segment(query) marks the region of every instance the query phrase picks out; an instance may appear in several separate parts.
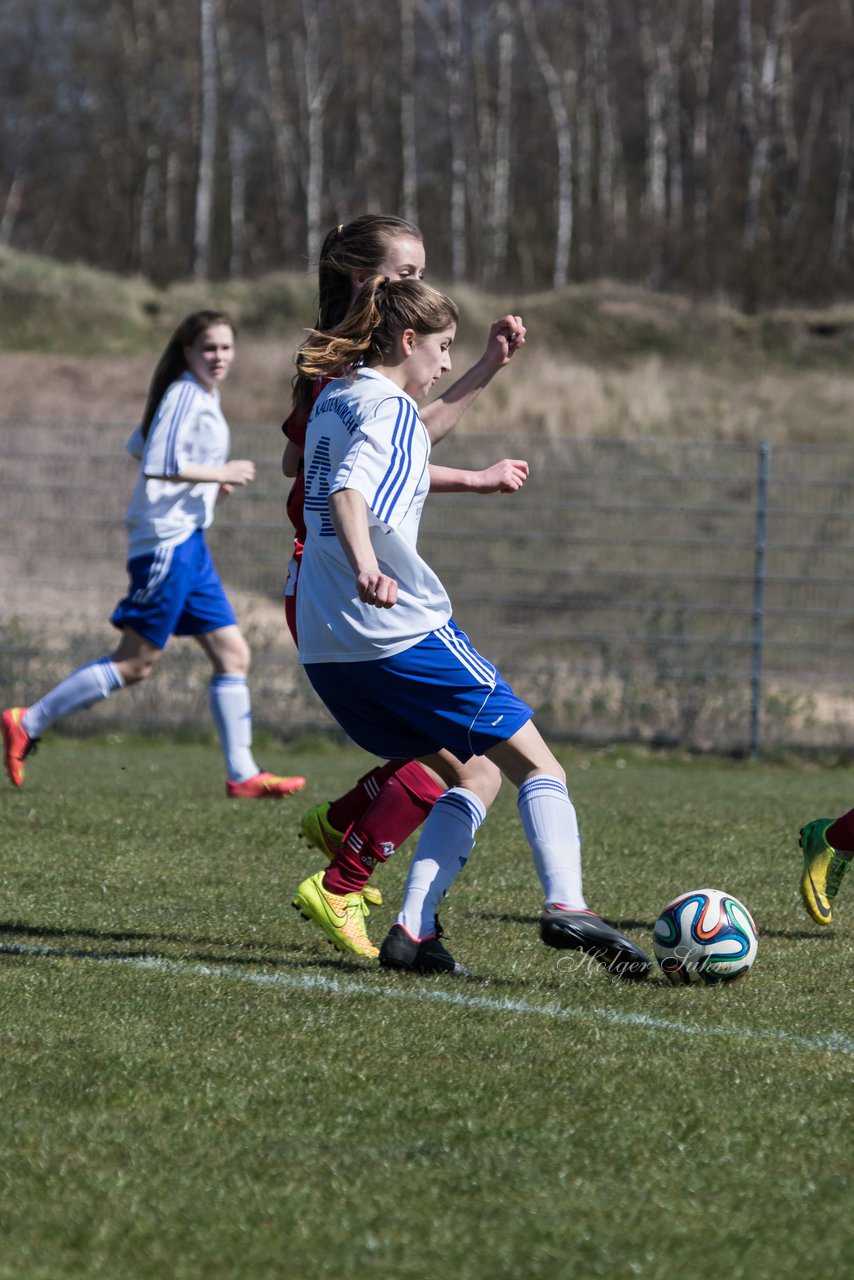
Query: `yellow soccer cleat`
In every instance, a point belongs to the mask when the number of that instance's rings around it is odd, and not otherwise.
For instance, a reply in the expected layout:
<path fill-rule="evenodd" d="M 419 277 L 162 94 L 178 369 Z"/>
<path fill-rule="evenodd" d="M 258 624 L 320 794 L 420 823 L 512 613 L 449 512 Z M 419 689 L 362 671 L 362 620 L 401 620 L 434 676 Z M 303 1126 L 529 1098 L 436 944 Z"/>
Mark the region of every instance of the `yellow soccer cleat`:
<path fill-rule="evenodd" d="M 828 926 L 832 920 L 831 902 L 837 895 L 842 878 L 852 859 L 851 852 L 837 852 L 826 840 L 827 829 L 833 824 L 834 819 L 818 819 L 808 823 L 800 830 L 800 845 L 803 851 L 803 871 L 801 881 L 801 893 L 807 910 L 816 923 Z"/>
<path fill-rule="evenodd" d="M 372 944 L 365 929 L 365 919 L 368 913 L 368 908 L 361 894 L 353 893 L 342 895 L 332 894 L 323 887 L 323 870 L 301 882 L 292 904 L 304 918 L 317 924 L 332 944 L 341 951 L 375 959 L 379 954 L 379 949 Z"/>
<path fill-rule="evenodd" d="M 337 856 L 341 849 L 345 834 L 334 827 L 328 819 L 330 802 L 326 801 L 309 808 L 302 816 L 300 823 L 300 833 L 308 843 L 332 860 Z"/>
<path fill-rule="evenodd" d="M 326 856 L 332 861 L 340 852 L 346 833 L 335 828 L 329 820 L 330 802 L 325 801 L 307 810 L 303 815 L 300 822 L 300 833 L 307 842 Z M 383 896 L 379 889 L 367 883 L 363 891 L 364 899 L 372 905 L 378 906 L 383 904 Z"/>

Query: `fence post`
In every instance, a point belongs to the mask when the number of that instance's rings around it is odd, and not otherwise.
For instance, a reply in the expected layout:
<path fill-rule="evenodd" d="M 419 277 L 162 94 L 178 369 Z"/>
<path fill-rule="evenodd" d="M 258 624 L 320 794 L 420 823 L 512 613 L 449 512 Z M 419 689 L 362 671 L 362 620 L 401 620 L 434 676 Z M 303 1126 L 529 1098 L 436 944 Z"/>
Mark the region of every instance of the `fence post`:
<path fill-rule="evenodd" d="M 749 758 L 756 759 L 759 753 L 759 737 L 763 652 L 763 633 L 768 492 L 771 446 L 770 442 L 764 441 L 759 444 L 758 459 L 758 482 L 754 560 L 753 627 L 751 677 L 751 700 Z"/>

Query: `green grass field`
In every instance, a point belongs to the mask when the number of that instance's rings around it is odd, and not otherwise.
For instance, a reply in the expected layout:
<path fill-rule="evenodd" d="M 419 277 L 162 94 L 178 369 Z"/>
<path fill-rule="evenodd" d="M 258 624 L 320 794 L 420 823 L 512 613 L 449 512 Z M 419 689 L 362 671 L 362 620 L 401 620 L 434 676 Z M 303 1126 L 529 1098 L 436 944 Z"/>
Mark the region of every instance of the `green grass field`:
<path fill-rule="evenodd" d="M 302 807 L 344 788 L 371 762 L 360 752 L 311 743 L 259 752 L 266 767 L 306 773 L 305 796 L 274 804 L 228 804 L 215 747 L 129 739 L 79 742 L 53 737 L 29 765 L 26 790 L 3 789 L 0 927 L 2 1134 L 0 1276 L 18 1280 L 273 1277 L 436 1277 L 443 1280 L 615 1277 L 843 1277 L 850 1269 L 851 1082 L 854 1045 L 850 1011 L 854 885 L 843 885 L 832 930 L 814 928 L 799 903 L 797 830 L 802 820 L 850 807 L 854 785 L 844 769 L 649 756 L 631 752 L 564 753 L 584 838 L 586 890 L 590 903 L 650 949 L 654 916 L 675 893 L 705 884 L 728 889 L 748 903 L 760 929 L 759 959 L 747 979 L 728 988 L 672 988 L 659 976 L 638 988 L 542 946 L 537 937 L 538 889 L 506 786 L 442 915 L 450 949 L 481 977 L 475 983 L 397 975 L 339 956 L 288 905 L 296 884 L 320 863 L 295 835 Z M 388 901 L 368 922 L 378 942 L 393 917 L 408 862 L 405 850 L 377 874 Z"/>

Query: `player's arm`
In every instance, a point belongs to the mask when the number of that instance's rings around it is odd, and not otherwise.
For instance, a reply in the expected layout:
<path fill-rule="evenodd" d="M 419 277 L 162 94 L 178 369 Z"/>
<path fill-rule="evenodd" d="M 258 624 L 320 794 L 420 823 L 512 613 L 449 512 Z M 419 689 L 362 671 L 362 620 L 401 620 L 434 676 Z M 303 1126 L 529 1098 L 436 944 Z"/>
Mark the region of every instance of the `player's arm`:
<path fill-rule="evenodd" d="M 174 474 L 153 474 L 146 471 L 146 478 L 189 483 L 218 483 L 222 485 L 231 485 L 244 486 L 255 480 L 255 464 L 250 460 L 233 460 L 219 466 L 186 465 Z"/>
<path fill-rule="evenodd" d="M 485 349 L 479 360 L 445 391 L 443 395 L 422 409 L 420 415 L 434 444 L 438 443 L 457 423 L 462 415 L 498 371 L 509 363 L 514 354 L 525 341 L 526 329 L 520 316 L 507 315 L 494 323 L 490 329 Z"/>
<path fill-rule="evenodd" d="M 523 486 L 528 477 L 529 470 L 528 463 L 524 460 L 506 458 L 482 470 L 468 470 L 440 466 L 430 463 L 429 468 L 431 492 L 436 493 L 464 492 L 482 494 L 516 492 Z"/>
<path fill-rule="evenodd" d="M 303 449 L 296 445 L 291 440 L 287 440 L 283 453 L 281 465 L 283 474 L 288 477 L 293 478 L 297 476 L 299 468 L 300 461 L 303 456 Z"/>
<path fill-rule="evenodd" d="M 397 601 L 397 581 L 381 572 L 370 538 L 367 514 L 367 502 L 358 490 L 343 488 L 331 493 L 328 503 L 330 516 L 341 546 L 356 576 L 357 591 L 361 601 L 379 608 L 391 608 Z"/>

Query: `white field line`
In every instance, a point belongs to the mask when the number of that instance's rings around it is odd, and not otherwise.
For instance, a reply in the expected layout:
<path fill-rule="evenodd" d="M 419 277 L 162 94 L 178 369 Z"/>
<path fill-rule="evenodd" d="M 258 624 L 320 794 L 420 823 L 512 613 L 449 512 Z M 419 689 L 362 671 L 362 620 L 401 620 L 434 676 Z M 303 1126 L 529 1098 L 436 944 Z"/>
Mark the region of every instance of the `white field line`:
<path fill-rule="evenodd" d="M 525 1000 L 492 998 L 418 985 L 403 989 L 372 985 L 357 980 L 333 978 L 321 975 L 250 972 L 235 966 L 212 966 L 143 955 L 134 955 L 0 943 L 0 954 L 26 958 L 77 959 L 144 970 L 154 970 L 180 977 L 206 977 L 300 992 L 312 991 L 349 998 L 375 998 L 401 1002 L 447 1005 L 496 1013 L 536 1016 L 565 1021 L 582 1021 L 640 1028 L 693 1037 L 715 1037 L 831 1052 L 854 1057 L 854 1040 L 835 1030 L 812 1036 L 795 1034 L 782 1029 L 706 1026 L 604 1008 L 574 1009 L 555 1003 L 535 1004 Z"/>

